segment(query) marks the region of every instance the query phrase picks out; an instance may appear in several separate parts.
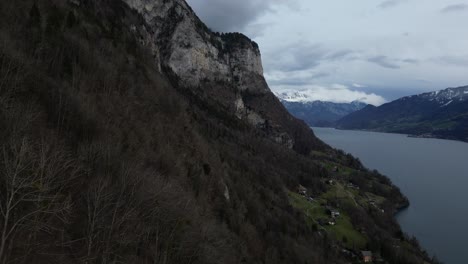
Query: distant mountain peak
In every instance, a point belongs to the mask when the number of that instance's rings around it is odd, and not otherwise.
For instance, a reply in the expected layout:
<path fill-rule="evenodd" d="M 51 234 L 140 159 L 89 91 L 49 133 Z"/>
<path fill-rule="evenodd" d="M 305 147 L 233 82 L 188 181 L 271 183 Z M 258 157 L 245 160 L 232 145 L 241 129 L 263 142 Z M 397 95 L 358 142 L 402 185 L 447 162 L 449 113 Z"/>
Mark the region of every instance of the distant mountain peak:
<path fill-rule="evenodd" d="M 355 105 L 365 103 L 364 100 L 366 99 L 361 100 L 347 101 L 341 101 L 341 102 L 329 100 L 317 100 L 315 95 L 313 91 L 305 90 L 301 90 L 297 91 L 293 90 L 285 90 L 287 91 L 274 92 L 275 96 L 279 98 L 282 101 L 301 103 L 323 102 L 327 102 L 341 104 L 339 103 L 348 104 L 353 104 Z"/>
<path fill-rule="evenodd" d="M 376 105 L 380 105 L 388 101 L 384 98 L 374 93 L 367 93 L 364 91 L 360 91 L 349 89 L 345 86 L 341 85 L 329 86 L 331 87 L 317 86 L 313 86 L 309 88 L 297 90 L 288 88 L 274 92 L 275 96 L 282 101 L 301 103 L 306 103 L 318 101 L 336 103 L 352 104 L 361 103 L 370 103 Z"/>
<path fill-rule="evenodd" d="M 287 101 L 290 102 L 308 102 L 317 101 L 313 99 L 312 98 L 307 92 L 303 91 L 283 91 L 281 92 L 275 92 L 274 94 L 281 100 Z"/>
<path fill-rule="evenodd" d="M 369 105 L 366 104 L 366 103 L 355 101 L 348 103 L 338 103 L 322 101 L 296 101 L 284 100 L 280 98 L 281 101 L 291 114 L 298 118 L 303 120 L 310 126 L 332 126 L 334 122 L 343 117 L 351 113 L 359 110 Z"/>
<path fill-rule="evenodd" d="M 449 105 L 453 102 L 458 101 L 468 101 L 468 86 L 464 86 L 462 87 L 452 88 L 448 88 L 441 90 L 430 92 L 404 97 L 398 100 L 418 99 L 431 101 L 432 102 L 436 102 L 440 107 L 444 107 Z"/>
<path fill-rule="evenodd" d="M 424 93 L 417 95 L 407 96 L 383 105 L 379 107 L 368 107 L 350 114 L 341 119 L 337 123 L 337 127 L 345 129 L 361 129 L 409 134 L 428 137 L 435 137 L 468 141 L 468 86 L 454 88 L 449 88 L 442 90 Z"/>

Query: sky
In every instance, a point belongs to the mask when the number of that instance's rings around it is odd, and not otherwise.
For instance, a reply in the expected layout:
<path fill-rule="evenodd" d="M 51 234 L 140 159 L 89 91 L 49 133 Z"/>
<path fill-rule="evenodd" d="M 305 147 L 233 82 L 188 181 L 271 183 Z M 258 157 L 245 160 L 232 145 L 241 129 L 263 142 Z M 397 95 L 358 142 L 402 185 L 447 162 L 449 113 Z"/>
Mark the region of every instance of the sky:
<path fill-rule="evenodd" d="M 329 0 L 325 1 L 311 0 L 187 0 L 197 14 L 212 30 L 220 32 L 242 32 L 259 44 L 266 78 L 272 90 L 276 92 L 291 91 L 303 91 L 334 102 L 347 102 L 359 100 L 376 105 L 404 96 L 453 87 L 468 85 L 468 0 Z"/>

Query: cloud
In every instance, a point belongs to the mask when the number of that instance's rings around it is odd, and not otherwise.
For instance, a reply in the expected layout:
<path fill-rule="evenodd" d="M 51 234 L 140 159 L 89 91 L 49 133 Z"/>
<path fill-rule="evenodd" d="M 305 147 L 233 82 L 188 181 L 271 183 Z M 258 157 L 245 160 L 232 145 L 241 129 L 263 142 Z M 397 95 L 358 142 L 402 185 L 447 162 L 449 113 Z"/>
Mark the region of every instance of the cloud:
<path fill-rule="evenodd" d="M 284 86 L 275 88 L 275 92 L 278 94 L 298 94 L 298 93 L 302 95 L 299 100 L 316 101 L 325 101 L 339 103 L 349 103 L 354 101 L 358 101 L 377 106 L 387 102 L 384 98 L 380 96 L 373 93 L 368 93 L 361 91 L 353 90 L 348 87 L 344 85 L 338 84 L 334 84 L 329 86 L 322 86 L 312 85 L 301 87 L 302 88 Z"/>
<path fill-rule="evenodd" d="M 251 38 L 255 38 L 263 36 L 265 31 L 270 27 L 270 24 L 264 23 L 253 23 L 248 26 L 245 33 Z"/>
<path fill-rule="evenodd" d="M 317 67 L 324 62 L 329 62 L 346 60 L 350 59 L 355 52 L 354 51 L 345 49 L 336 51 L 325 48 L 322 45 L 314 43 L 308 43 L 304 41 L 300 41 L 285 47 L 280 48 L 264 56 L 265 64 L 269 70 L 288 72 L 305 71 L 313 69 Z"/>
<path fill-rule="evenodd" d="M 367 86 L 363 85 L 357 83 L 353 83 L 352 86 L 356 88 L 364 88 Z"/>
<path fill-rule="evenodd" d="M 467 11 L 468 9 L 468 5 L 466 4 L 453 4 L 445 7 L 440 11 L 443 13 L 450 13 L 454 12 Z"/>
<path fill-rule="evenodd" d="M 378 8 L 385 9 L 391 8 L 396 6 L 406 1 L 404 0 L 387 0 L 383 2 L 378 5 Z"/>
<path fill-rule="evenodd" d="M 355 52 L 351 50 L 341 50 L 333 53 L 329 54 L 324 58 L 327 60 L 332 60 L 332 61 L 344 59 L 349 55 L 353 54 Z"/>
<path fill-rule="evenodd" d="M 273 10 L 275 6 L 282 5 L 290 7 L 296 7 L 296 0 L 214 0 L 188 0 L 188 2 L 203 22 L 214 31 L 226 32 L 239 31 L 243 31 L 247 26 L 255 21 L 262 15 Z"/>
<path fill-rule="evenodd" d="M 459 55 L 457 56 L 443 56 L 433 59 L 435 61 L 439 63 L 452 65 L 462 67 L 468 67 L 468 55 L 462 56 L 464 55 Z"/>
<path fill-rule="evenodd" d="M 419 62 L 419 60 L 410 58 L 409 58 L 402 60 L 402 62 L 410 64 L 418 64 Z"/>
<path fill-rule="evenodd" d="M 274 86 L 279 86 L 283 85 L 292 86 L 299 86 L 308 85 L 319 79 L 324 78 L 330 76 L 330 73 L 326 72 L 299 72 L 291 73 L 277 72 L 272 75 L 267 75 L 269 85 Z"/>
<path fill-rule="evenodd" d="M 390 59 L 386 56 L 384 56 L 380 55 L 382 56 L 377 56 L 369 58 L 368 61 L 376 64 L 382 67 L 392 69 L 399 69 L 400 67 L 400 66 L 396 64 Z"/>

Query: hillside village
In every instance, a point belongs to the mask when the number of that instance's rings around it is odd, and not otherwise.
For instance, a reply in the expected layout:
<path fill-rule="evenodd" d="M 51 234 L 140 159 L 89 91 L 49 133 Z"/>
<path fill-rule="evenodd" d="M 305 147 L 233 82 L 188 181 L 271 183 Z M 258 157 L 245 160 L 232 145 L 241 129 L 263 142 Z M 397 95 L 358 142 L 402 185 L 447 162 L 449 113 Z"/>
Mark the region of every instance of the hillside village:
<path fill-rule="evenodd" d="M 322 236 L 329 237 L 334 241 L 334 247 L 338 248 L 343 255 L 353 263 L 387 263 L 381 256 L 380 250 L 370 249 L 370 235 L 365 228 L 354 224 L 350 216 L 354 210 L 364 210 L 370 215 L 385 215 L 387 210 L 392 211 L 387 213 L 395 214 L 399 209 L 408 206 L 405 202 L 395 208 L 388 209 L 388 200 L 384 197 L 369 192 L 368 188 L 378 184 L 378 181 L 369 182 L 362 188 L 353 176 L 357 175 L 366 168 L 356 169 L 329 161 L 330 155 L 322 152 L 316 152 L 313 154 L 321 159 L 321 164 L 329 173 L 329 178 L 322 179 L 327 189 L 322 193 L 313 193 L 307 187 L 300 185 L 294 190 L 287 191 L 292 206 L 302 212 L 307 224 L 314 230 Z M 410 248 L 408 238 L 393 239 L 392 246 L 402 251 L 404 251 Z"/>

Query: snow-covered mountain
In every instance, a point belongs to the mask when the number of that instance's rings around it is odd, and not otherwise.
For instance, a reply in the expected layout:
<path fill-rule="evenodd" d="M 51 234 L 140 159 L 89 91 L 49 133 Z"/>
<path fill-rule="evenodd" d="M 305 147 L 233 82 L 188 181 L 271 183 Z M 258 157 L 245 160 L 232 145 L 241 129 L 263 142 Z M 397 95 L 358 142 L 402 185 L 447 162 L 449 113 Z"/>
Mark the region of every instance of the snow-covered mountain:
<path fill-rule="evenodd" d="M 417 98 L 437 103 L 440 107 L 445 107 L 453 103 L 460 102 L 468 100 L 468 85 L 463 87 L 453 88 L 448 88 L 443 90 L 426 93 L 401 98 L 400 100 L 409 100 Z"/>
<path fill-rule="evenodd" d="M 291 114 L 300 119 L 304 120 L 309 126 L 333 126 L 334 122 L 351 113 L 359 110 L 365 107 L 367 104 L 359 101 L 355 101 L 348 103 L 342 103 L 319 101 L 314 99 L 315 96 L 309 91 L 285 91 L 280 93 L 274 93 L 276 95 Z"/>
<path fill-rule="evenodd" d="M 290 102 L 299 102 L 303 103 L 316 101 L 311 91 L 299 91 L 287 90 L 289 91 L 275 92 L 275 94 L 280 100 Z"/>
<path fill-rule="evenodd" d="M 443 90 L 404 97 L 378 107 L 366 107 L 363 109 L 346 116 L 337 122 L 338 128 L 351 129 L 361 129 L 401 133 L 461 140 L 468 141 L 468 86 L 454 88 L 448 88 Z"/>
<path fill-rule="evenodd" d="M 386 102 L 385 98 L 373 93 L 367 93 L 363 91 L 357 91 L 350 89 L 345 86 L 341 85 L 335 85 L 327 88 L 319 86 L 314 86 L 309 89 L 298 90 L 292 89 L 285 89 L 275 92 L 275 94 L 279 99 L 290 102 L 299 102 L 304 103 L 316 101 L 320 101 L 338 103 L 349 103 L 353 101 L 356 101 L 368 104 L 376 105 L 380 105 Z"/>

